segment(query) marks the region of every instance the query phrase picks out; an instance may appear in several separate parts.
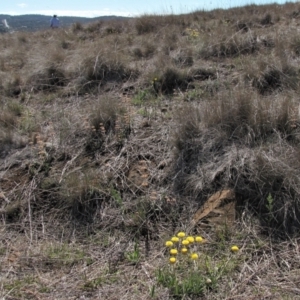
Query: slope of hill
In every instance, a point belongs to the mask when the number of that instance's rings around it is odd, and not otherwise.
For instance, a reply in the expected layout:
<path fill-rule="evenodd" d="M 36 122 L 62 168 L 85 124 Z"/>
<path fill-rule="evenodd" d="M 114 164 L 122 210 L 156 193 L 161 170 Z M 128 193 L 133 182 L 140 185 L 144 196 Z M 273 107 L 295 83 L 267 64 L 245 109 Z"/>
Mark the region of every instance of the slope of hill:
<path fill-rule="evenodd" d="M 85 24 L 76 22 L 62 30 L 44 30 L 0 35 L 0 263 L 0 298 L 12 299 L 298 299 L 300 276 L 299 233 L 300 225 L 300 116 L 299 112 L 300 72 L 299 4 L 288 3 L 284 5 L 248 6 L 226 10 L 202 11 L 181 15 L 145 15 L 139 18 L 119 20 L 99 20 Z"/>

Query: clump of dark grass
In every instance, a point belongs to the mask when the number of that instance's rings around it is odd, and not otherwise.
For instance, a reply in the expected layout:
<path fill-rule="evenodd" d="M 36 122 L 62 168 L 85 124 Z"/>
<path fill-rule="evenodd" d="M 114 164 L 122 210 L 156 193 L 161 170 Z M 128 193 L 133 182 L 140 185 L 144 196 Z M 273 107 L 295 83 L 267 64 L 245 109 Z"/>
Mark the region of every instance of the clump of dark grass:
<path fill-rule="evenodd" d="M 51 65 L 43 69 L 30 76 L 27 82 L 27 86 L 29 86 L 38 91 L 48 91 L 55 90 L 64 86 L 65 86 L 67 80 L 64 71 L 59 67 L 53 64 L 49 64 Z"/>
<path fill-rule="evenodd" d="M 200 68 L 195 68 L 190 71 L 191 76 L 196 80 L 202 81 L 210 79 L 214 80 L 215 78 L 216 80 L 216 70 L 212 69 Z"/>
<path fill-rule="evenodd" d="M 248 21 L 240 20 L 238 22 L 237 20 L 236 26 L 236 30 L 239 31 L 244 32 L 248 32 L 252 26 L 252 23 Z"/>
<path fill-rule="evenodd" d="M 177 89 L 181 90 L 185 90 L 188 86 L 191 81 L 192 81 L 192 77 L 190 75 L 186 74 L 183 72 L 174 68 L 169 67 L 164 70 L 159 78 L 153 82 L 153 86 L 156 92 L 159 93 L 167 94 L 171 94 Z"/>
<path fill-rule="evenodd" d="M 6 96 L 13 97 L 17 97 L 21 94 L 22 90 L 22 86 L 23 84 L 20 76 L 15 76 L 13 80 L 8 82 L 4 88 Z"/>
<path fill-rule="evenodd" d="M 121 83 L 131 78 L 136 78 L 138 75 L 138 71 L 129 67 L 120 60 L 118 58 L 101 56 L 99 53 L 99 55 L 85 58 L 82 62 L 79 77 L 81 80 L 78 88 L 83 91 L 102 85 L 104 85 L 109 82 Z"/>
<path fill-rule="evenodd" d="M 101 209 L 101 206 L 107 197 L 105 191 L 102 191 L 101 187 L 95 182 L 96 178 L 91 177 L 91 174 L 86 174 L 83 179 L 79 181 L 73 174 L 66 178 L 59 190 L 59 196 L 64 200 L 60 202 L 59 206 L 65 211 L 68 211 L 71 217 L 76 223 L 81 224 L 85 224 L 92 223 L 94 219 L 94 215 Z"/>
<path fill-rule="evenodd" d="M 265 16 L 260 20 L 260 24 L 264 26 L 271 25 L 273 24 L 272 19 L 272 15 L 269 13 L 265 14 Z"/>
<path fill-rule="evenodd" d="M 200 106 L 189 103 L 178 111 L 177 124 L 181 124 L 175 130 L 174 141 L 177 151 L 177 161 L 174 169 L 175 175 L 174 188 L 180 195 L 193 197 L 200 205 L 214 192 L 227 188 L 234 189 L 242 206 L 248 204 L 260 218 L 262 224 L 279 232 L 295 233 L 300 226 L 299 219 L 299 212 L 300 204 L 298 200 L 300 193 L 298 188 L 299 182 L 299 163 L 297 159 L 299 155 L 299 133 L 297 111 L 297 105 L 294 98 L 285 99 L 259 98 L 256 93 L 227 92 L 217 96 L 207 102 L 203 101 Z M 272 207 L 268 206 L 268 195 L 272 196 Z"/>
<path fill-rule="evenodd" d="M 298 80 L 299 76 L 298 72 L 295 67 L 289 65 L 285 65 L 281 68 L 276 67 L 272 66 L 267 66 L 263 73 L 259 76 L 256 76 L 253 78 L 252 85 L 254 87 L 258 90 L 260 94 L 265 94 L 270 93 L 277 90 L 282 91 L 284 88 L 289 89 L 296 89 L 298 85 Z"/>
<path fill-rule="evenodd" d="M 295 55 L 300 56 L 300 40 L 298 36 L 293 36 L 292 40 L 290 44 L 290 47 L 294 54 L 297 54 Z"/>
<path fill-rule="evenodd" d="M 228 39 L 223 37 L 220 42 L 212 43 L 209 41 L 200 49 L 199 54 L 200 57 L 206 59 L 217 57 L 225 58 L 228 57 L 237 57 L 241 55 L 249 55 L 254 53 L 259 50 L 259 45 L 256 38 L 253 34 L 244 34 L 240 33 L 233 36 Z"/>
<path fill-rule="evenodd" d="M 76 33 L 83 30 L 84 28 L 82 24 L 83 23 L 77 22 L 76 22 L 72 24 L 71 29 L 74 33 Z"/>
<path fill-rule="evenodd" d="M 89 118 L 89 122 L 88 135 L 85 146 L 85 150 L 90 154 L 101 153 L 106 150 L 105 149 L 106 144 L 110 141 L 114 141 L 117 145 L 130 135 L 131 129 L 130 121 L 130 117 L 127 112 L 126 108 L 121 106 L 117 98 L 109 97 L 100 97 L 97 103 L 94 107 Z"/>

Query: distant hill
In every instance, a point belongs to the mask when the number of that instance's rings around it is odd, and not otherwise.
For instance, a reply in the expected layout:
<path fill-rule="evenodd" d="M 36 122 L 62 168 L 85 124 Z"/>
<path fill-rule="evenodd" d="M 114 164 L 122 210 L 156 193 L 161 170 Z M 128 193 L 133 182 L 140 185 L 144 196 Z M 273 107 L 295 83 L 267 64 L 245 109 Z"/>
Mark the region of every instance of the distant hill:
<path fill-rule="evenodd" d="M 35 31 L 49 28 L 51 16 L 41 15 L 21 15 L 15 16 L 0 14 L 0 20 L 6 19 L 9 26 L 11 30 L 18 31 Z M 60 20 L 61 27 L 68 27 L 74 23 L 79 22 L 83 24 L 86 23 L 94 22 L 98 20 L 104 20 L 127 19 L 127 17 L 115 16 L 102 16 L 94 18 L 77 17 L 69 16 L 58 16 Z M 2 22 L 0 24 L 0 33 L 8 31 Z"/>

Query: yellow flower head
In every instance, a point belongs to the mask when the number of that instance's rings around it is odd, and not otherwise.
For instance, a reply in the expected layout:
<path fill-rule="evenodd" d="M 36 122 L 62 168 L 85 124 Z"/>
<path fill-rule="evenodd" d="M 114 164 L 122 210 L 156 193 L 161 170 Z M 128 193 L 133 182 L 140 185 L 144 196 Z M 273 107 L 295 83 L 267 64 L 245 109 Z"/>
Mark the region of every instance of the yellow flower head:
<path fill-rule="evenodd" d="M 177 249 L 171 249 L 170 252 L 171 255 L 177 255 L 178 252 Z"/>
<path fill-rule="evenodd" d="M 231 251 L 234 252 L 238 252 L 239 250 L 238 246 L 235 245 L 231 247 Z"/>
<path fill-rule="evenodd" d="M 181 250 L 182 255 L 183 254 L 187 254 L 188 250 L 186 247 L 183 247 Z"/>
<path fill-rule="evenodd" d="M 181 238 L 185 237 L 185 233 L 184 232 L 180 232 L 176 235 L 180 238 Z"/>
<path fill-rule="evenodd" d="M 182 245 L 186 246 L 190 244 L 189 240 L 186 239 L 182 241 Z"/>
<path fill-rule="evenodd" d="M 165 244 L 166 247 L 172 247 L 173 246 L 173 242 L 171 241 L 167 241 Z"/>
<path fill-rule="evenodd" d="M 169 260 L 170 263 L 172 264 L 176 263 L 176 258 L 175 257 L 171 257 Z"/>
<path fill-rule="evenodd" d="M 193 260 L 197 260 L 198 258 L 198 254 L 197 253 L 193 253 L 192 255 L 191 253 L 191 259 Z"/>
<path fill-rule="evenodd" d="M 190 243 L 194 243 L 195 240 L 193 236 L 188 236 L 187 239 L 189 242 Z"/>
<path fill-rule="evenodd" d="M 196 235 L 195 240 L 197 243 L 202 243 L 203 242 L 203 238 L 201 236 L 197 236 Z"/>
<path fill-rule="evenodd" d="M 172 242 L 175 243 L 179 242 L 179 238 L 175 236 L 174 235 L 171 239 Z"/>
<path fill-rule="evenodd" d="M 199 257 L 197 253 L 192 253 L 191 256 L 192 261 L 193 260 L 197 260 Z"/>

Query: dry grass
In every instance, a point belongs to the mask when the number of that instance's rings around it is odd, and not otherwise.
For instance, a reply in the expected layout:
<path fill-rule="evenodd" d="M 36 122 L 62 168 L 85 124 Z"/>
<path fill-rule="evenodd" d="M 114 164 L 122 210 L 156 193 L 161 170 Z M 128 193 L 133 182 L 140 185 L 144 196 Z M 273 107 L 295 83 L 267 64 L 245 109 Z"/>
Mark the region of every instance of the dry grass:
<path fill-rule="evenodd" d="M 0 35 L 0 202 L 1 230 L 0 254 L 1 268 L 0 297 L 7 299 L 250 299 L 296 299 L 300 298 L 299 233 L 300 196 L 299 151 L 299 42 L 296 36 L 300 13 L 297 4 L 288 3 L 284 5 L 250 6 L 207 12 L 197 11 L 190 14 L 161 16 L 149 15 L 125 21 L 98 22 L 86 25 L 74 24 L 70 29 Z M 235 191 L 238 207 L 236 225 L 212 231 L 198 225 L 189 233 L 202 235 L 207 241 L 201 248 L 201 268 L 196 271 L 202 287 L 194 294 L 192 289 L 175 290 L 170 281 L 174 274 L 184 282 L 186 269 L 177 263 L 171 275 L 164 243 L 167 238 L 181 230 L 187 229 L 195 211 L 215 192 L 229 188 Z M 239 245 L 240 251 L 234 255 L 229 250 L 233 244 Z"/>

